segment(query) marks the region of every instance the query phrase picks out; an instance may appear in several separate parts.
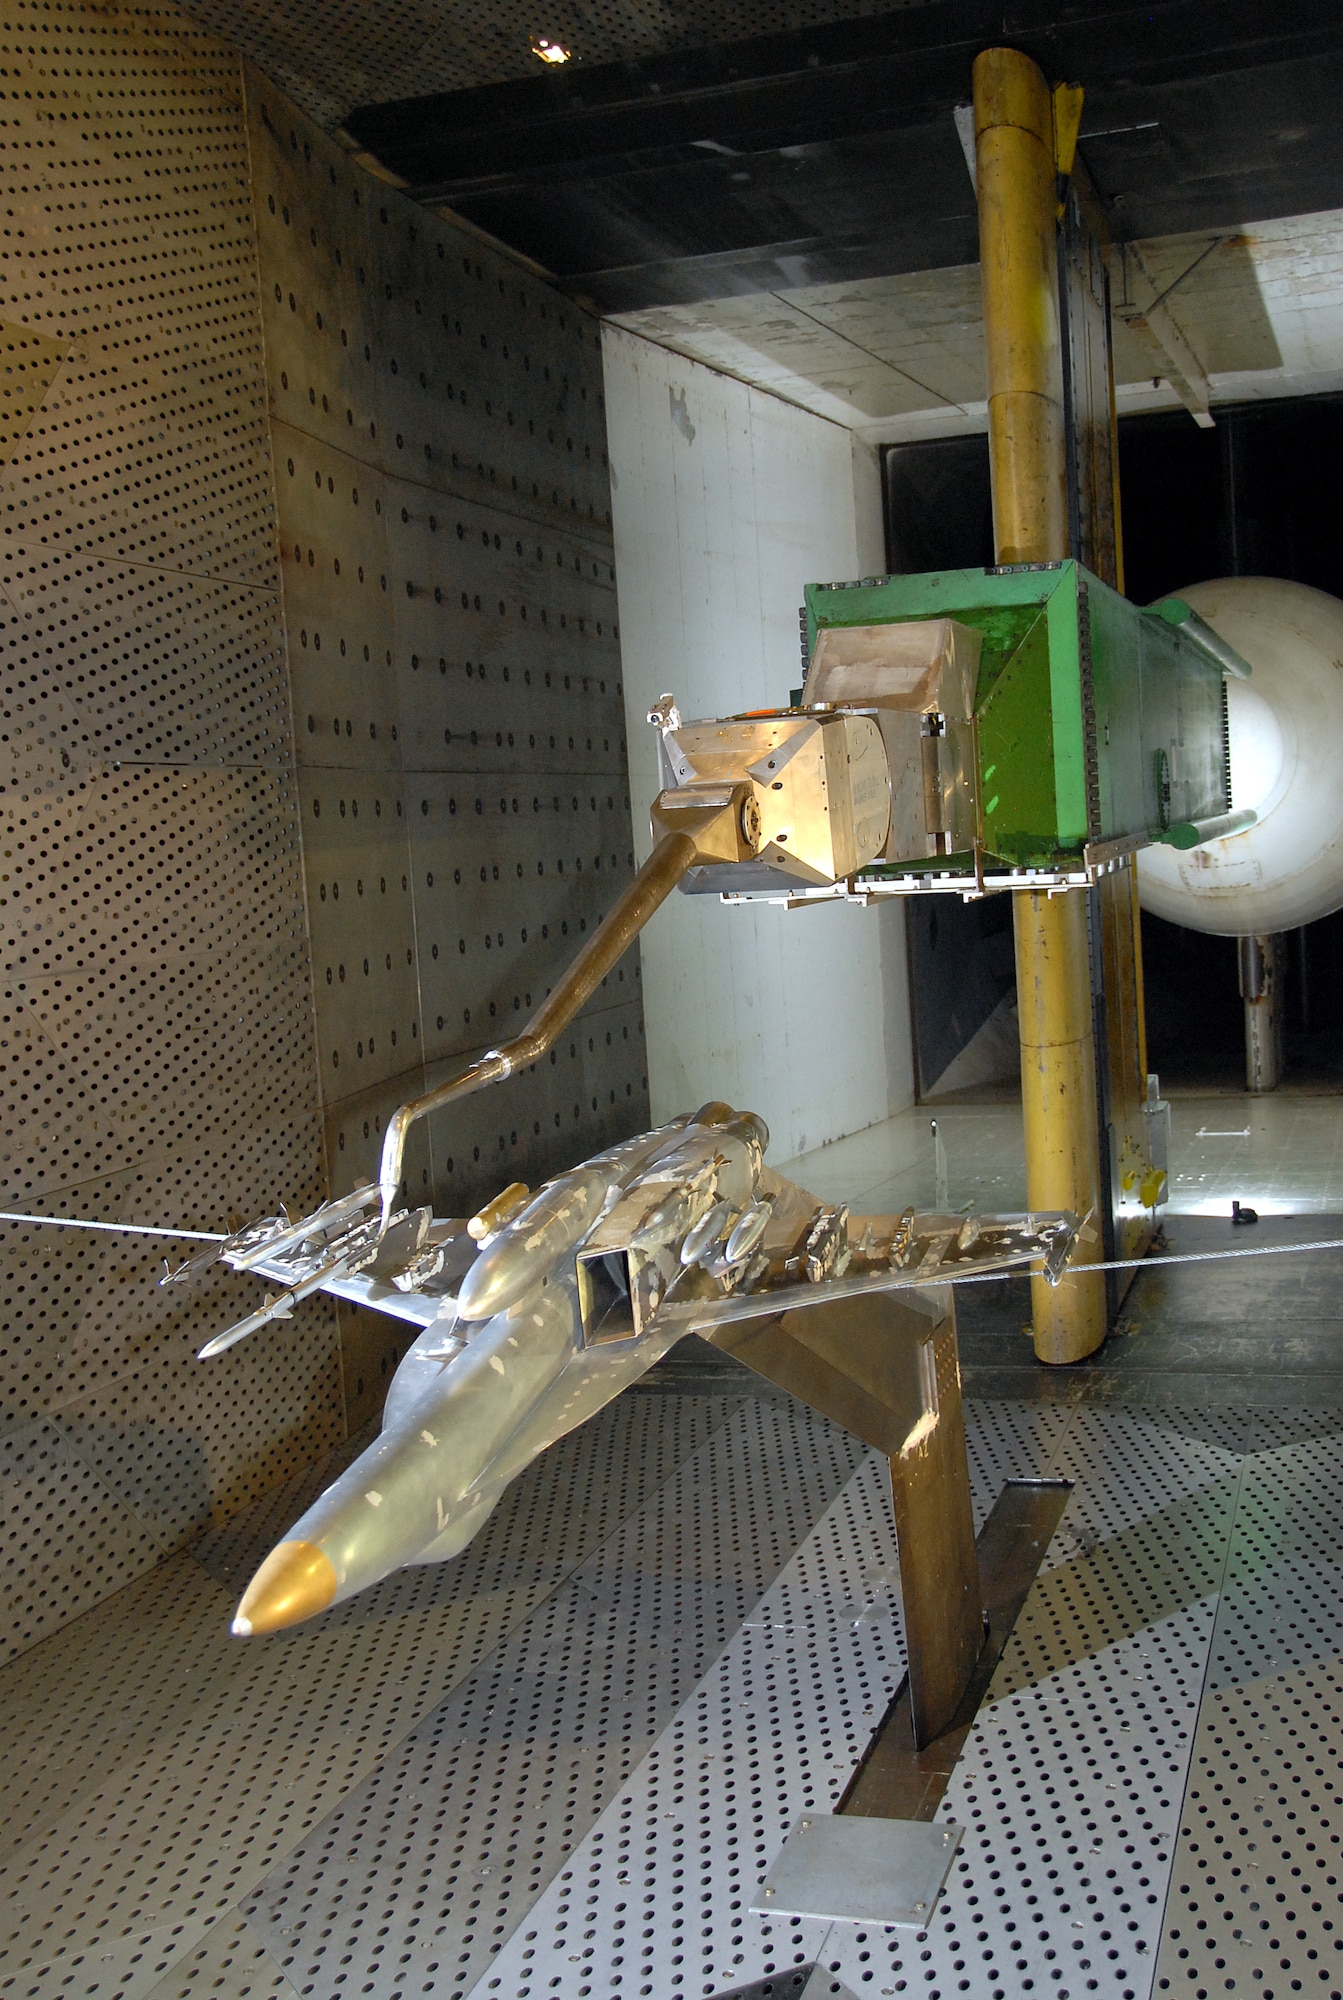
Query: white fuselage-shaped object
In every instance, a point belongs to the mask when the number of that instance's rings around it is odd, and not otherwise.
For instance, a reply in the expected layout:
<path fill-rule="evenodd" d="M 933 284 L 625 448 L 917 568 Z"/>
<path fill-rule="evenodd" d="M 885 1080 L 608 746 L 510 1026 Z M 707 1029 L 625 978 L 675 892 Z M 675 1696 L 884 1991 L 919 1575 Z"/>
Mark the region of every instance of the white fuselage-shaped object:
<path fill-rule="evenodd" d="M 1138 855 L 1141 905 L 1164 919 L 1204 932 L 1232 935 L 1281 932 L 1326 915 L 1343 905 L 1343 602 L 1307 586 L 1266 578 L 1242 577 L 1204 583 L 1179 593 L 1253 668 L 1251 680 L 1227 680 L 1232 807 L 1254 809 L 1259 819 L 1248 829 L 1186 851 L 1155 845 Z"/>

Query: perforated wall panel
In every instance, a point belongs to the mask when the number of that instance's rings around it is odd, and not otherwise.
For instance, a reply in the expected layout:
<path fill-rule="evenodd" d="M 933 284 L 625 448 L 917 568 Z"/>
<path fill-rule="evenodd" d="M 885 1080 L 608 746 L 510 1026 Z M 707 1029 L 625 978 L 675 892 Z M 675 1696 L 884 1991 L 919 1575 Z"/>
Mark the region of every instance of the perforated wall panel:
<path fill-rule="evenodd" d="M 351 1444 L 0 1674 L 0 1738 L 21 1748 L 0 1770 L 0 1987 L 28 2000 L 256 2000 L 256 1995 L 461 2000 L 779 2000 L 800 1972 L 811 2000 L 927 1995 L 927 2000 L 1195 2000 L 1339 1992 L 1339 1413 L 1246 1409 L 1193 1412 L 972 1403 L 966 1407 L 977 1521 L 1007 1478 L 1065 1474 L 1076 1487 L 940 1810 L 965 1831 L 947 1891 L 926 1934 L 751 1915 L 756 1889 L 799 1813 L 837 1799 L 902 1670 L 903 1646 L 889 1488 L 880 1458 L 783 1396 L 632 1392 L 529 1466 L 459 1562 L 404 1571 L 299 1629 L 239 1646 L 225 1627 L 240 1579 L 354 1449 Z"/>
<path fill-rule="evenodd" d="M 320 1190 L 322 1153 L 287 674 L 282 635 L 242 81 L 237 56 L 169 8 L 4 3 L 0 344 L 0 631 L 5 921 L 0 1053 L 4 1206 L 198 1228 Z M 0 1382 L 7 1650 L 19 1650 L 153 1564 L 212 1512 L 227 1512 L 339 1438 L 343 1428 L 335 1316 L 322 1304 L 210 1370 L 192 1359 L 202 1329 L 238 1309 L 238 1280 L 209 1284 L 186 1301 L 153 1291 L 158 1252 L 133 1238 L 9 1228 L 0 1233 Z"/>
<path fill-rule="evenodd" d="M 374 181 L 255 75 L 250 113 L 287 625 L 290 641 L 322 1088 L 333 1183 L 373 1172 L 387 1113 L 473 1054 L 519 1030 L 633 872 L 598 324 L 516 265 Z M 637 952 L 614 973 L 547 1061 L 415 1133 L 406 1169 L 411 1192 L 459 1215 L 512 1179 L 534 1181 L 648 1122 Z"/>
<path fill-rule="evenodd" d="M 730 1623 L 734 1602 L 751 1598 L 755 1566 L 778 1564 L 777 1546 L 736 1552 L 729 1511 L 713 1507 L 714 1478 L 738 1492 L 740 1428 L 720 1437 L 736 1406 L 731 1397 L 622 1397 L 524 1471 L 458 1562 L 403 1570 L 322 1620 L 257 1646 L 230 1639 L 226 1620 L 240 1584 L 316 1492 L 354 1453 L 350 1446 L 82 1619 L 73 1631 L 0 1672 L 0 1739 L 23 1750 L 0 1767 L 0 1992 L 19 2000 L 249 2000 L 297 1993 L 262 1939 L 269 1932 L 314 1998 L 395 1989 L 399 1966 L 417 1962 L 416 1990 L 457 1991 L 434 1974 L 464 1951 L 485 1960 L 500 1923 L 527 1906 L 534 1856 L 557 1855 L 603 1770 L 608 1791 L 640 1744 L 633 1730 L 596 1756 L 603 1707 L 595 1692 L 625 1671 L 635 1699 L 657 1714 L 698 1657 L 688 1646 L 678 1667 L 665 1624 L 649 1638 L 655 1607 L 675 1587 L 699 1646 L 705 1644 L 693 1581 L 705 1521 L 731 1564 L 707 1623 Z M 587 1587 L 591 1609 L 588 1737 L 578 1757 L 555 1752 L 550 1710 L 559 1684 L 553 1661 L 535 1672 L 547 1629 Z M 537 1727 L 529 1755 L 531 1798 L 547 1797 L 546 1825 L 527 1820 L 512 1792 L 520 1759 L 485 1717 L 481 1690 L 523 1663 L 530 1669 L 516 1696 Z M 796 1461 L 776 1440 L 779 1543 L 804 1530 L 810 1517 L 789 1476 Z M 628 1646 L 608 1605 L 618 1585 L 644 1606 L 642 1635 Z M 803 1483 L 821 1505 L 846 1464 L 843 1436 Z M 412 1797 L 437 1820 L 427 1881 Z M 330 1859 L 351 1852 L 353 1872 L 344 1896 L 336 1890 Z M 690 1488 L 701 1498 L 678 1525 L 674 1500 Z M 376 1817 L 378 1834 L 358 1843 L 357 1826 Z M 246 1923 L 240 1898 L 267 1912 Z"/>

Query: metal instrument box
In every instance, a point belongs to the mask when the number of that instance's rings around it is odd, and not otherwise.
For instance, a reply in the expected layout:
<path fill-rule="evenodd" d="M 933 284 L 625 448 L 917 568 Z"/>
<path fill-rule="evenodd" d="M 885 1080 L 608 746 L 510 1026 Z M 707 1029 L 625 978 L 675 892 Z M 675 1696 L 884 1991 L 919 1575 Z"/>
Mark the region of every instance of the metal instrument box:
<path fill-rule="evenodd" d="M 945 630 L 978 634 L 981 642 L 973 696 L 974 764 L 956 780 L 955 853 L 974 846 L 1011 867 L 1048 867 L 1095 850 L 1120 851 L 1228 811 L 1227 735 L 1221 670 L 1198 639 L 1157 610 L 1140 610 L 1072 560 L 1056 564 L 998 569 L 969 569 L 807 587 L 808 700 L 834 698 L 819 689 L 836 678 L 825 657 L 836 649 L 869 663 L 869 687 L 855 664 L 842 675 L 846 703 L 881 708 L 881 629 L 936 622 Z M 946 737 L 956 740 L 954 701 L 934 690 L 930 676 L 926 700 L 945 717 Z M 914 855 L 887 859 L 864 873 L 872 879 L 921 860 Z M 953 691 L 960 675 L 946 671 L 953 657 L 944 639 L 935 647 L 946 663 L 940 679 Z M 974 839 L 968 839 L 966 804 L 973 797 Z M 903 657 L 909 646 L 892 630 L 890 643 Z"/>

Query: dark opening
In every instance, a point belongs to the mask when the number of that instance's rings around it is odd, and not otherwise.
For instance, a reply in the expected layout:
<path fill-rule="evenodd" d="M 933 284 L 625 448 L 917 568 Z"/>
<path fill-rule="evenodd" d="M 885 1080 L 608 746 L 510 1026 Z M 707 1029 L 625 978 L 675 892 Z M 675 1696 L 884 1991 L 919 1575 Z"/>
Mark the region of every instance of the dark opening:
<path fill-rule="evenodd" d="M 625 1253 L 615 1252 L 578 1258 L 579 1299 L 585 1345 L 630 1338 L 634 1332 L 628 1263 Z"/>
<path fill-rule="evenodd" d="M 1343 598 L 1343 506 L 1335 470 L 1343 443 L 1343 397 L 1327 396 L 1217 409 L 1214 429 L 1200 430 L 1183 411 L 1128 419 L 1119 425 L 1126 593 L 1141 604 L 1211 576 L 1270 575 L 1303 583 Z M 1169 1086 L 1243 1088 L 1244 1036 L 1234 940 L 1195 933 L 1144 913 L 1142 924 L 1150 1062 Z M 1343 913 L 1336 913 L 1287 936 L 1287 1088 L 1316 1089 L 1343 1082 L 1343 1016 L 1338 975 L 1343 958 Z"/>
<path fill-rule="evenodd" d="M 1143 604 L 1204 579 L 1235 574 L 1267 575 L 1308 584 L 1343 599 L 1343 497 L 1335 470 L 1343 453 L 1343 396 L 1325 396 L 1219 408 L 1213 430 L 1200 430 L 1184 410 L 1123 419 L 1119 426 L 1125 587 L 1130 599 Z M 925 1098 L 967 1070 L 983 1077 L 967 1094 L 994 1094 L 1006 1087 L 1011 1038 L 1003 1032 L 1014 994 L 1009 911 L 996 923 L 978 906 L 940 898 L 906 907 L 918 1090 Z M 1206 936 L 1143 914 L 1143 940 L 1149 1059 L 1167 1087 L 1243 1087 L 1243 1025 L 1234 940 Z M 883 458 L 888 568 L 894 573 L 987 565 L 993 556 L 987 439 L 976 437 L 888 447 Z M 1343 917 L 1340 911 L 1287 939 L 1287 1086 L 1310 1089 L 1343 1085 Z M 959 1070 L 953 1067 L 976 1034 L 981 1038 Z"/>

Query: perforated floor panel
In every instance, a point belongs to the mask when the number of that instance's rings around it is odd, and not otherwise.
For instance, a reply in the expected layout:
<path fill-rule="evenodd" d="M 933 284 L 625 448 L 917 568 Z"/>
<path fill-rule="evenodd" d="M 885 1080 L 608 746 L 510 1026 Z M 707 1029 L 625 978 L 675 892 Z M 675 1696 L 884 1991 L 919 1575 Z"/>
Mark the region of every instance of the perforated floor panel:
<path fill-rule="evenodd" d="M 530 1469 L 462 1560 L 445 1568 L 406 1572 L 299 1633 L 240 1645 L 225 1632 L 237 1584 L 331 1463 L 103 1603 L 1 1673 L 5 1926 L 0 1993 L 113 2000 L 360 1994 L 380 2000 L 777 1994 L 1109 1997 L 1337 1994 L 1341 1415 L 971 1404 L 971 1455 L 979 1519 L 1007 1476 L 1067 1475 L 1077 1486 L 941 1810 L 967 1830 L 946 1896 L 927 1935 L 751 1917 L 752 1893 L 800 1812 L 834 1805 L 903 1671 L 896 1560 L 883 1463 L 798 1405 L 724 1386 L 722 1394 L 629 1394 Z"/>

